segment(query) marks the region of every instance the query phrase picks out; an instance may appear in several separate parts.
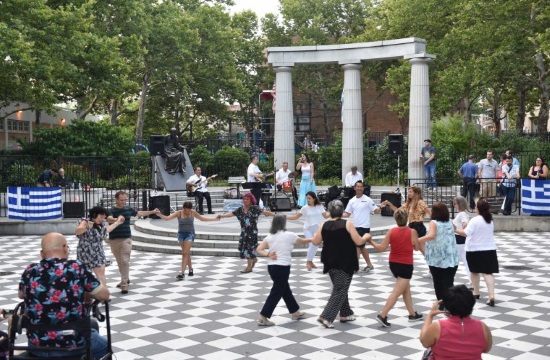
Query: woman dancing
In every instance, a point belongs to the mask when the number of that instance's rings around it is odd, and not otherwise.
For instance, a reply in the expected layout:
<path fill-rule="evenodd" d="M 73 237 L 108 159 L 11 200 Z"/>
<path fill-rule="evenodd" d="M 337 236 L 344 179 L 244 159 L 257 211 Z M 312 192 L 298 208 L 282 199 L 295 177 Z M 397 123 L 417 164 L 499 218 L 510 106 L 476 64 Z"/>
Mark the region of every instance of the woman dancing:
<path fill-rule="evenodd" d="M 242 195 L 243 206 L 238 208 L 232 212 L 217 216 L 218 219 L 236 216 L 239 221 L 241 226 L 241 231 L 238 248 L 241 259 L 247 259 L 247 265 L 245 269 L 240 270 L 241 273 L 248 273 L 252 272 L 257 259 L 256 249 L 258 245 L 258 231 L 257 224 L 259 216 L 263 214 L 267 216 L 275 216 L 275 214 L 269 211 L 260 209 L 256 204 L 256 198 L 250 193 Z"/>
<path fill-rule="evenodd" d="M 82 218 L 79 222 L 75 232 L 78 239 L 77 252 L 77 259 L 92 269 L 96 276 L 104 286 L 107 286 L 105 273 L 106 261 L 102 240 L 114 229 L 121 224 L 125 222 L 124 216 L 119 216 L 116 221 L 108 226 L 104 225 L 108 213 L 107 209 L 100 206 L 96 206 L 89 210 L 89 219 Z"/>
<path fill-rule="evenodd" d="M 305 220 L 303 231 L 306 238 L 312 238 L 323 220 L 330 217 L 328 213 L 320 203 L 314 191 L 310 191 L 306 193 L 307 206 L 304 206 L 294 215 L 286 217 L 289 220 L 296 220 L 303 216 L 304 216 Z M 313 262 L 313 260 L 319 247 L 314 245 L 310 242 L 307 252 L 307 258 L 306 267 L 309 271 L 317 267 Z"/>
<path fill-rule="evenodd" d="M 286 217 L 283 215 L 275 215 L 272 222 L 270 233 L 260 244 L 257 248 L 257 254 L 268 257 L 268 273 L 273 281 L 273 285 L 259 316 L 257 323 L 261 326 L 271 326 L 275 324 L 270 319 L 277 305 L 282 297 L 293 320 L 297 320 L 303 317 L 304 313 L 299 311 L 299 307 L 293 295 L 288 282 L 290 273 L 291 261 L 291 253 L 295 244 L 303 244 L 310 243 L 312 239 L 305 239 L 298 237 L 295 233 L 286 231 Z"/>
<path fill-rule="evenodd" d="M 306 195 L 309 191 L 316 192 L 316 188 L 315 184 L 314 175 L 315 175 L 313 162 L 310 162 L 309 158 L 307 154 L 303 153 L 300 158 L 298 163 L 296 166 L 296 170 L 301 171 L 302 175 L 299 192 L 298 202 L 297 206 L 302 207 L 307 204 Z"/>
<path fill-rule="evenodd" d="M 410 282 L 413 272 L 413 250 L 418 250 L 418 239 L 416 230 L 407 227 L 408 212 L 404 209 L 400 208 L 394 214 L 394 218 L 396 222 L 397 226 L 387 232 L 383 241 L 379 244 L 370 239 L 369 241 L 374 248 L 381 252 L 385 251 L 391 244 L 389 259 L 389 267 L 396 280 L 394 288 L 392 292 L 389 296 L 381 312 L 377 315 L 376 319 L 382 326 L 387 327 L 391 326 L 387 318 L 389 312 L 395 304 L 401 295 L 409 314 L 408 318 L 409 322 L 420 321 L 423 315 L 417 313 L 413 308 L 413 304 L 410 287 Z"/>
<path fill-rule="evenodd" d="M 354 273 L 359 270 L 359 265 L 356 247 L 365 243 L 372 236 L 367 233 L 360 237 L 352 222 L 341 219 L 345 208 L 340 200 L 335 200 L 329 203 L 328 209 L 331 218 L 320 227 L 312 240 L 313 244 L 319 246 L 323 241 L 323 248 L 321 256 L 321 260 L 324 265 L 323 273 L 328 273 L 333 285 L 332 292 L 325 308 L 317 320 L 327 328 L 334 328 L 333 322 L 338 314 L 340 315 L 340 322 L 345 323 L 356 319 L 348 301 L 348 292 L 352 279 Z"/>
<path fill-rule="evenodd" d="M 185 277 L 185 270 L 187 266 L 189 269 L 188 276 L 194 276 L 194 272 L 192 266 L 191 256 L 190 251 L 195 238 L 194 220 L 195 218 L 201 221 L 216 221 L 220 219 L 216 218 L 209 218 L 202 215 L 193 209 L 193 203 L 189 201 L 184 202 L 181 210 L 176 211 L 168 216 L 164 215 L 159 211 L 155 214 L 164 220 L 178 219 L 178 231 L 177 238 L 182 251 L 181 268 L 181 272 L 176 277 L 177 280 L 183 280 Z"/>

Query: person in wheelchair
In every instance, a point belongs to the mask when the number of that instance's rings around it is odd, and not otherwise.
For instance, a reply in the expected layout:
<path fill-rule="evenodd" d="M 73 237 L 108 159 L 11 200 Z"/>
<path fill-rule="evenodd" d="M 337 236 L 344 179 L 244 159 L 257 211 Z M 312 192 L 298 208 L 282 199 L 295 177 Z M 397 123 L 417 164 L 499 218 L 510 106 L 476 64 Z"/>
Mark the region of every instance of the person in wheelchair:
<path fill-rule="evenodd" d="M 43 236 L 41 242 L 41 262 L 28 265 L 21 277 L 18 296 L 25 302 L 26 314 L 31 324 L 48 325 L 55 325 L 68 322 L 76 321 L 88 316 L 86 306 L 94 299 L 102 301 L 109 299 L 110 295 L 109 290 L 103 286 L 90 270 L 77 260 L 69 260 L 69 249 L 66 238 L 62 234 L 52 232 Z M 85 339 L 78 332 L 72 331 L 39 331 L 31 332 L 27 331 L 27 335 L 29 347 L 36 346 L 54 348 L 73 348 L 85 345 Z M 97 329 L 92 329 L 91 338 L 91 348 L 94 359 L 99 359 L 108 353 L 108 344 L 107 339 L 99 335 Z M 40 357 L 55 358 L 71 357 L 76 354 L 63 351 L 31 351 L 32 355 Z"/>

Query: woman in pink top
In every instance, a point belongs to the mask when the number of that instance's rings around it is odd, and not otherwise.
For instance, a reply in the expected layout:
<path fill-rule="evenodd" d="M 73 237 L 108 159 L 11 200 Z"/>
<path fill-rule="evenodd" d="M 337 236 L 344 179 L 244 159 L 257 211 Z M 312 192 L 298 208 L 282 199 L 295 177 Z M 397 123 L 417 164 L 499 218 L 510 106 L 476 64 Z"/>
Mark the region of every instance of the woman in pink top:
<path fill-rule="evenodd" d="M 480 360 L 482 353 L 488 353 L 492 346 L 492 335 L 490 329 L 481 321 L 470 317 L 476 301 L 471 291 L 464 285 L 457 285 L 448 289 L 447 295 L 443 301 L 435 301 L 428 315 L 427 314 L 420 336 L 420 340 L 423 346 L 431 352 L 430 360 L 444 359 L 448 360 L 461 359 Z M 436 321 L 432 321 L 434 317 L 444 312 L 447 318 Z M 441 304 L 445 307 L 445 312 L 437 310 Z"/>
<path fill-rule="evenodd" d="M 412 229 L 407 226 L 407 222 L 409 215 L 407 210 L 401 207 L 395 211 L 394 216 L 397 226 L 388 231 L 383 241 L 379 244 L 370 239 L 369 241 L 373 247 L 379 251 L 385 251 L 390 244 L 389 266 L 392 273 L 396 279 L 396 283 L 392 292 L 389 296 L 381 312 L 377 315 L 376 319 L 382 326 L 387 327 L 391 326 L 387 319 L 388 314 L 395 304 L 401 295 L 409 314 L 408 318 L 409 322 L 417 321 L 421 321 L 422 315 L 414 311 L 410 287 L 410 282 L 413 272 L 413 250 L 418 250 L 418 236 L 416 230 Z"/>

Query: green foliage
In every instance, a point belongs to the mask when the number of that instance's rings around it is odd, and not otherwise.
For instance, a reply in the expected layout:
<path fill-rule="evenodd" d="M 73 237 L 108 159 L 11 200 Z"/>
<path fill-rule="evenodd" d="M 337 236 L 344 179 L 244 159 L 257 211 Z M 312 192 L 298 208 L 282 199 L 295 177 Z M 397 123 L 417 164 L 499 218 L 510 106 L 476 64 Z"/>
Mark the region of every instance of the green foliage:
<path fill-rule="evenodd" d="M 237 149 L 225 146 L 216 153 L 214 157 L 214 166 L 218 169 L 219 173 L 219 177 L 223 178 L 227 178 L 231 176 L 241 176 L 246 173 L 247 166 L 250 162 L 250 158 L 248 154 L 241 149 Z"/>
<path fill-rule="evenodd" d="M 21 141 L 24 154 L 40 157 L 52 158 L 56 158 L 60 156 L 112 156 L 128 154 L 133 147 L 133 136 L 129 130 L 111 124 L 106 121 L 97 122 L 85 121 L 75 121 L 67 127 L 60 127 L 52 128 L 40 127 L 35 130 L 33 142 Z"/>
<path fill-rule="evenodd" d="M 8 172 L 3 174 L 6 176 L 4 182 L 9 186 L 35 186 L 37 180 L 43 170 L 38 168 L 31 165 L 23 165 L 18 162 L 11 164 L 8 168 Z"/>
<path fill-rule="evenodd" d="M 201 145 L 194 148 L 189 155 L 190 160 L 193 167 L 197 167 L 197 166 L 201 167 L 202 173 L 209 176 L 213 174 L 214 157 L 210 153 L 207 148 Z"/>

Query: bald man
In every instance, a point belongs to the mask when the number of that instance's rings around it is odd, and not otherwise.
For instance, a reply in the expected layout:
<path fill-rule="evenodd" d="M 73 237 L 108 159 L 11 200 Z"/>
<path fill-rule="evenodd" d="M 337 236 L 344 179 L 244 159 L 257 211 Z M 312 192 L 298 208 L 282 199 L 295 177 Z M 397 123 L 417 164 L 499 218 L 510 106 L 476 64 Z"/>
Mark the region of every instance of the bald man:
<path fill-rule="evenodd" d="M 88 316 L 86 313 L 85 298 L 89 297 L 99 300 L 108 300 L 110 296 L 109 290 L 101 284 L 91 271 L 78 260 L 69 260 L 69 249 L 66 238 L 62 234 L 53 232 L 44 235 L 41 241 L 41 262 L 30 264 L 23 273 L 19 285 L 19 298 L 23 299 L 27 308 L 27 314 L 31 322 L 38 324 L 57 324 L 74 321 Z M 66 347 L 83 345 L 85 341 L 84 337 L 73 334 L 69 335 L 59 332 L 56 337 L 49 336 L 46 332 L 27 333 L 29 346 Z M 107 354 L 107 340 L 99 335 L 96 330 L 92 328 L 91 344 L 93 357 L 97 359 Z M 32 351 L 34 356 L 65 357 L 75 355 L 64 352 L 48 352 Z"/>

